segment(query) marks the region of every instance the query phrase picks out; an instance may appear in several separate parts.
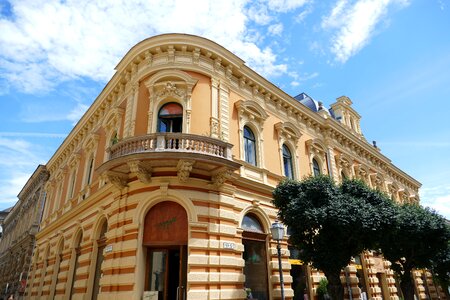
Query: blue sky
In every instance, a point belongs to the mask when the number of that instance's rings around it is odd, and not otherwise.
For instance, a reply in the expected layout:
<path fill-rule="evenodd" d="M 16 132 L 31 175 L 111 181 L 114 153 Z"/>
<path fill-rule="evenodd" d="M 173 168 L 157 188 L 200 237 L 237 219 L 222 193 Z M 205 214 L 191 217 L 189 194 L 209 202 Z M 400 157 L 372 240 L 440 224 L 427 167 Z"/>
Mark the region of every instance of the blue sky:
<path fill-rule="evenodd" d="M 396 165 L 422 183 L 421 203 L 434 208 L 450 219 L 450 0 L 260 0 L 200 1 L 66 0 L 0 1 L 0 210 L 14 204 L 21 189 L 38 164 L 45 164 L 112 75 L 116 64 L 133 45 L 146 38 L 160 33 L 181 32 L 204 36 L 222 45 L 244 59 L 247 64 L 292 96 L 304 92 L 328 105 L 341 95 L 351 97 L 354 107 L 362 116 L 361 127 L 368 141 L 376 140 L 383 153 Z"/>

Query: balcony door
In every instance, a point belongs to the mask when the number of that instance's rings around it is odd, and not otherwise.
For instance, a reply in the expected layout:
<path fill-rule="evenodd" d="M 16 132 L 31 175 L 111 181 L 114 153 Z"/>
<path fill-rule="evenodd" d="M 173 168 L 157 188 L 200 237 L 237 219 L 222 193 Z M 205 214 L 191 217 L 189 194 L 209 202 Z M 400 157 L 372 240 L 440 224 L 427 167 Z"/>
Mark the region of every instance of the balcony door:
<path fill-rule="evenodd" d="M 170 102 L 161 107 L 158 114 L 158 132 L 182 132 L 183 114 L 183 108 L 179 103 Z"/>

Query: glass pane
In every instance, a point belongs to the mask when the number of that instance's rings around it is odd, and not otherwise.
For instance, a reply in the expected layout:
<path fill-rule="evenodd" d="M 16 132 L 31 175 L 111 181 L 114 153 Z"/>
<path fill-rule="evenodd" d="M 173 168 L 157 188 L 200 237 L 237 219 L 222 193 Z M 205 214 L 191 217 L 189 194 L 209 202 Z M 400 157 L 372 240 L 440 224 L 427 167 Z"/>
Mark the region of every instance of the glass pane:
<path fill-rule="evenodd" d="M 292 158 L 291 153 L 289 149 L 286 145 L 283 145 L 283 156 L 284 172 L 285 176 L 291 179 L 293 179 L 293 173 Z"/>
<path fill-rule="evenodd" d="M 247 215 L 243 217 L 242 228 L 247 231 L 262 233 L 264 233 L 263 227 L 262 226 L 258 220 L 254 217 L 249 215 Z"/>
<path fill-rule="evenodd" d="M 244 128 L 244 137 L 253 141 L 255 141 L 255 138 L 253 133 L 246 125 Z"/>
<path fill-rule="evenodd" d="M 245 161 L 253 165 L 256 165 L 256 160 L 255 145 L 254 141 L 250 140 L 246 138 L 245 141 Z"/>
<path fill-rule="evenodd" d="M 151 291 L 159 291 L 161 296 L 164 294 L 165 279 L 166 267 L 166 251 L 154 251 L 150 253 L 152 257 L 150 274 L 150 282 L 149 286 Z M 162 297 L 158 297 L 158 299 L 162 299 Z"/>
<path fill-rule="evenodd" d="M 243 240 L 244 248 L 244 252 L 243 257 L 245 261 L 244 273 L 245 275 L 245 282 L 244 286 L 247 293 L 247 299 L 268 300 L 268 285 L 267 262 L 265 247 L 265 242 L 249 240 Z"/>
<path fill-rule="evenodd" d="M 183 110 L 182 106 L 176 103 L 169 103 L 165 105 L 160 109 L 159 116 L 176 116 L 183 115 Z"/>
<path fill-rule="evenodd" d="M 314 158 L 313 160 L 313 168 L 314 176 L 317 176 L 321 174 L 320 168 L 318 163 Z"/>

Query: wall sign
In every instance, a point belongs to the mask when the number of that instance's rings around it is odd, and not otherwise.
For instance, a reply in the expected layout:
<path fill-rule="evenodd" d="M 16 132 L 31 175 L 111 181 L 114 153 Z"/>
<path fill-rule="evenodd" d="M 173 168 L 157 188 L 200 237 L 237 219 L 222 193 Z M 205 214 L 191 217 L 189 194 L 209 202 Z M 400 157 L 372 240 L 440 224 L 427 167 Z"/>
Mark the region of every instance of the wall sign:
<path fill-rule="evenodd" d="M 235 243 L 231 242 L 223 242 L 223 248 L 226 249 L 235 249 L 236 246 Z"/>
<path fill-rule="evenodd" d="M 113 246 L 112 245 L 108 245 L 104 248 L 104 252 L 105 254 L 108 253 L 112 252 L 113 248 Z"/>

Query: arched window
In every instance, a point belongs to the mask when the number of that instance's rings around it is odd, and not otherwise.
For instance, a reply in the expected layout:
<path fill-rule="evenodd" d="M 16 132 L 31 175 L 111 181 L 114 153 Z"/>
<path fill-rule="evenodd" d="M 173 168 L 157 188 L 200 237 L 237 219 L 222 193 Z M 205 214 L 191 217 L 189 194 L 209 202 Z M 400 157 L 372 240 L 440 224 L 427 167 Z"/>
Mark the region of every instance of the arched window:
<path fill-rule="evenodd" d="M 316 159 L 313 159 L 312 164 L 313 162 L 313 174 L 314 176 L 318 176 L 322 173 L 321 172 L 319 164 Z"/>
<path fill-rule="evenodd" d="M 43 268 L 42 266 L 40 281 L 38 293 L 39 296 L 42 296 L 43 288 L 45 279 L 47 275 L 47 270 L 49 259 L 50 250 L 50 246 L 48 244 L 44 253 L 46 253 L 45 254 L 43 258 L 44 259 Z"/>
<path fill-rule="evenodd" d="M 257 165 L 256 162 L 256 142 L 255 137 L 251 129 L 246 126 L 244 126 L 244 146 L 245 160 L 246 162 L 255 166 Z"/>
<path fill-rule="evenodd" d="M 342 181 L 347 180 L 348 179 L 344 171 L 341 171 L 341 175 Z"/>
<path fill-rule="evenodd" d="M 75 293 L 74 284 L 75 284 L 77 271 L 79 267 L 79 257 L 81 253 L 81 251 L 82 233 L 80 232 L 77 237 L 75 247 L 72 251 L 72 260 L 73 258 L 72 265 L 73 269 L 72 270 L 70 286 L 69 295 L 69 299 L 72 299 Z"/>
<path fill-rule="evenodd" d="M 89 185 L 91 184 L 93 172 L 94 164 L 94 157 L 92 156 L 89 161 L 88 167 L 87 171 L 86 184 Z"/>
<path fill-rule="evenodd" d="M 60 269 L 61 261 L 62 263 L 64 244 L 64 240 L 62 240 L 59 245 L 56 255 L 56 259 L 55 264 L 53 271 L 54 271 L 53 274 L 51 290 L 50 299 L 54 299 L 57 291 L 58 280 Z"/>
<path fill-rule="evenodd" d="M 246 214 L 242 222 L 243 237 L 242 241 L 244 248 L 243 258 L 245 262 L 244 270 L 245 280 L 244 287 L 251 290 L 251 293 L 254 299 L 263 300 L 269 300 L 268 283 L 267 260 L 266 248 L 267 250 L 266 241 L 267 234 L 265 234 L 263 226 L 255 215 L 251 214 Z"/>
<path fill-rule="evenodd" d="M 71 174 L 70 181 L 70 183 L 68 191 L 68 200 L 72 199 L 72 198 L 74 194 L 75 184 L 76 176 L 76 172 L 74 169 Z"/>
<path fill-rule="evenodd" d="M 117 131 L 115 131 L 113 135 L 111 137 L 110 142 L 110 146 L 117 144 L 119 140 L 118 137 Z"/>
<path fill-rule="evenodd" d="M 97 252 L 95 268 L 92 299 L 96 300 L 100 291 L 100 280 L 102 273 L 102 269 L 101 269 L 104 258 L 104 257 L 103 253 L 106 245 L 106 239 L 105 235 L 107 231 L 107 222 L 105 221 L 102 226 L 99 236 L 97 240 Z"/>
<path fill-rule="evenodd" d="M 168 103 L 161 107 L 158 114 L 158 132 L 182 132 L 183 109 L 181 105 L 177 103 L 172 102 Z"/>
<path fill-rule="evenodd" d="M 283 145 L 282 152 L 283 150 L 283 161 L 284 171 L 284 175 L 289 178 L 292 179 L 294 178 L 293 173 L 293 164 L 292 157 L 291 153 L 289 149 L 286 145 Z"/>

